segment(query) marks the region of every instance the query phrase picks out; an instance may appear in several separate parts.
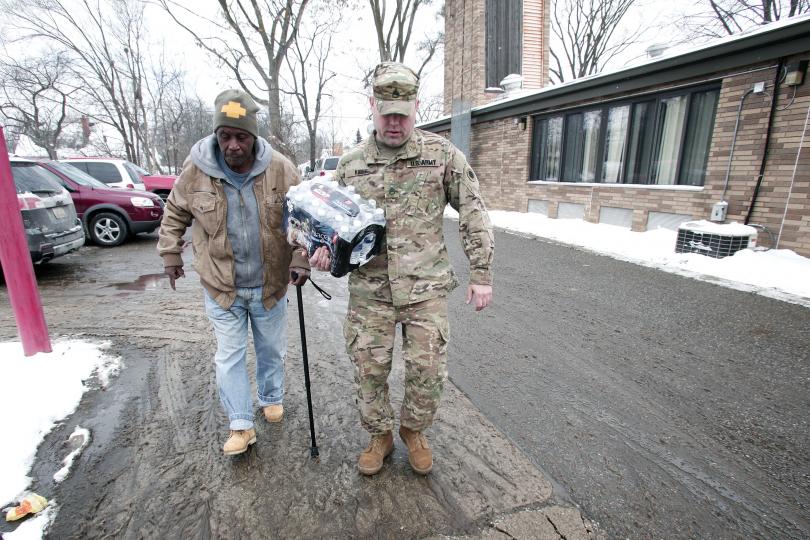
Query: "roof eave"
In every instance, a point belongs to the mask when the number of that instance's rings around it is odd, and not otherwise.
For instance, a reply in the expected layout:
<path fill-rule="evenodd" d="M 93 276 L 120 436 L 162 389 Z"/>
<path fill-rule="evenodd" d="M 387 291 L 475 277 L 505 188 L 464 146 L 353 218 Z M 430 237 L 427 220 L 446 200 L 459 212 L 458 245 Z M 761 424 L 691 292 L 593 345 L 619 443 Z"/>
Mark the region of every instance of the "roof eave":
<path fill-rule="evenodd" d="M 810 33 L 810 17 L 797 23 L 780 27 L 770 31 L 760 32 L 728 42 L 723 42 L 694 51 L 618 71 L 592 77 L 561 86 L 547 87 L 532 94 L 500 103 L 496 102 L 471 110 L 472 124 L 528 114 L 534 114 L 571 103 L 609 95 L 614 95 L 688 79 L 702 77 L 742 66 L 755 64 L 808 51 L 807 37 Z M 436 132 L 450 130 L 451 117 L 444 117 L 435 121 L 420 125 L 421 129 Z"/>

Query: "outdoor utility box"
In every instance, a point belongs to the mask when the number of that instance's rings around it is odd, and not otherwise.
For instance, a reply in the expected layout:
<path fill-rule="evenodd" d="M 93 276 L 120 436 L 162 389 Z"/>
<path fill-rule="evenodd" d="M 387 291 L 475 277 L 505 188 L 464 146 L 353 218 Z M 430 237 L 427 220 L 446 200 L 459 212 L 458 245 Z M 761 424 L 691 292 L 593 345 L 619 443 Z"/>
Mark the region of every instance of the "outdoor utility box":
<path fill-rule="evenodd" d="M 716 258 L 721 258 L 732 255 L 743 249 L 756 247 L 757 232 L 755 228 L 738 223 L 720 224 L 704 220 L 683 223 L 679 226 L 675 249 L 677 253 L 697 253 Z"/>
<path fill-rule="evenodd" d="M 711 221 L 720 223 L 726 220 L 728 205 L 727 201 L 721 201 L 714 204 L 712 210 L 710 219 Z"/>

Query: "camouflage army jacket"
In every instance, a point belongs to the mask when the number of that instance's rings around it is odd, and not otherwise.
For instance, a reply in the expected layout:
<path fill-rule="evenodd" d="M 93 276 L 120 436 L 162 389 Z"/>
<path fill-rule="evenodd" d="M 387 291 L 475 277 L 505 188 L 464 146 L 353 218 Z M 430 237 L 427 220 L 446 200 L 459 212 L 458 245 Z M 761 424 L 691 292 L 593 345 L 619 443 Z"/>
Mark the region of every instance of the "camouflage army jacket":
<path fill-rule="evenodd" d="M 341 157 L 335 177 L 341 184 L 354 187 L 362 197 L 375 200 L 378 206 L 384 209 L 386 220 L 386 240 L 381 254 L 350 274 L 349 291 L 353 296 L 390 302 L 397 306 L 412 304 L 446 294 L 457 286 L 458 282 L 450 263 L 443 237 L 443 212 L 448 203 L 459 212 L 459 228 L 464 250 L 470 262 L 470 283 L 492 285 L 491 267 L 494 250 L 494 238 L 489 218 L 479 191 L 478 180 L 463 154 L 446 139 L 436 134 L 415 129 L 409 140 L 390 161 L 380 157 L 374 136 Z"/>

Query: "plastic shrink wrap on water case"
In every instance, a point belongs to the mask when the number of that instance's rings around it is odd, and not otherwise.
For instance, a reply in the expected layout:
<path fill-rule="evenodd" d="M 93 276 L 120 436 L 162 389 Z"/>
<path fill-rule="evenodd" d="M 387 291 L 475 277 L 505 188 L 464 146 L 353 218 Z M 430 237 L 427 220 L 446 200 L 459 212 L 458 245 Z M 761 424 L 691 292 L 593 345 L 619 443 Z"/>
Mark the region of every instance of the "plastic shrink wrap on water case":
<path fill-rule="evenodd" d="M 331 255 L 331 275 L 340 277 L 364 264 L 380 252 L 385 233 L 385 219 L 383 209 L 377 208 L 374 199 L 365 200 L 356 193 L 353 186 L 345 187 L 334 181 L 320 181 L 316 178 L 291 187 L 287 195 L 284 210 L 284 226 L 288 242 L 306 249 L 310 257 L 321 246 L 327 246 Z"/>

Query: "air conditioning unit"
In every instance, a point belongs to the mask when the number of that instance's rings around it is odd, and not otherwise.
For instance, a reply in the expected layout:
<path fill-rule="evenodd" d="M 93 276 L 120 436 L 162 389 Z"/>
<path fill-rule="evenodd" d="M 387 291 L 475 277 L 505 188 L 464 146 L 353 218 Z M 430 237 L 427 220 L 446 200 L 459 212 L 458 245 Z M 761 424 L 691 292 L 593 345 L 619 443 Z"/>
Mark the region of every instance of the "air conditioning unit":
<path fill-rule="evenodd" d="M 756 247 L 757 230 L 752 227 L 737 223 L 718 224 L 706 220 L 684 222 L 679 226 L 675 249 L 677 253 L 697 253 L 716 258 L 721 258 L 732 255 L 739 250 Z"/>

